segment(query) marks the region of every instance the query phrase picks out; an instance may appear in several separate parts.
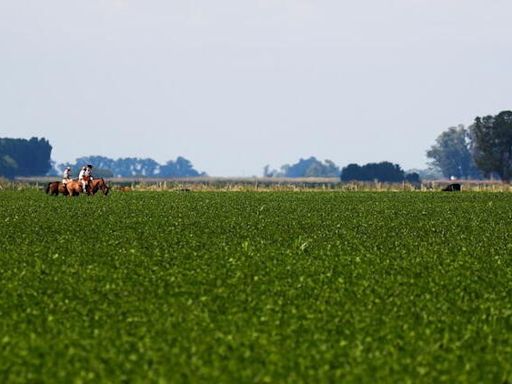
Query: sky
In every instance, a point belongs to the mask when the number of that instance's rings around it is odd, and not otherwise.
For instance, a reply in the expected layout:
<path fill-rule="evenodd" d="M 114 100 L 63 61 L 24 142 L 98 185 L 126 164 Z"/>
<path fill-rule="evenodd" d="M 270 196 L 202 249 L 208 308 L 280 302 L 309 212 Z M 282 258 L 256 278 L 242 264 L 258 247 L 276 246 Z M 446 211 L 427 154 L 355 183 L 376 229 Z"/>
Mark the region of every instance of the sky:
<path fill-rule="evenodd" d="M 0 0 L 0 137 L 45 137 L 53 144 L 52 158 L 61 163 L 84 155 L 101 155 L 111 157 L 150 157 L 162 163 L 183 155 L 199 170 L 214 176 L 260 176 L 265 165 L 275 168 L 312 156 L 331 160 L 341 166 L 386 160 L 398 163 L 405 169 L 426 167 L 425 152 L 444 129 L 460 124 L 470 125 L 475 117 L 512 109 L 512 0 L 88 0 Z"/>

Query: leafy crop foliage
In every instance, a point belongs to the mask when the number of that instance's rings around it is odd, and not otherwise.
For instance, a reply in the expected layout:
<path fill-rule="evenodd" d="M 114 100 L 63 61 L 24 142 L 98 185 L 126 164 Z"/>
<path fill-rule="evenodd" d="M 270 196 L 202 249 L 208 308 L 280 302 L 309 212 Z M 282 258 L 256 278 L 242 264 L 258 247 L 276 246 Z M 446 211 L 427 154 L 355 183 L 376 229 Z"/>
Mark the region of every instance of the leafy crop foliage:
<path fill-rule="evenodd" d="M 0 382 L 203 382 L 207 383 L 434 382 L 509 382 L 512 378 L 512 195 L 496 193 L 353 193 L 331 192 L 299 193 L 196 193 L 148 192 L 118 193 L 106 198 L 51 198 L 37 191 L 0 192 Z"/>

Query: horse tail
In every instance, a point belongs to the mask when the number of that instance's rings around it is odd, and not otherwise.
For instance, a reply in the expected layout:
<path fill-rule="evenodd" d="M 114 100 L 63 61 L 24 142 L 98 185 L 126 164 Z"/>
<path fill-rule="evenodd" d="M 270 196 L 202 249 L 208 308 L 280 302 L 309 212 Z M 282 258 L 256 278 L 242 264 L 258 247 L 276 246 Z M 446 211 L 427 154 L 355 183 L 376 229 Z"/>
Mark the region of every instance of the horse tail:
<path fill-rule="evenodd" d="M 48 194 L 50 190 L 50 187 L 52 183 L 50 182 L 49 182 L 46 188 L 46 194 Z"/>

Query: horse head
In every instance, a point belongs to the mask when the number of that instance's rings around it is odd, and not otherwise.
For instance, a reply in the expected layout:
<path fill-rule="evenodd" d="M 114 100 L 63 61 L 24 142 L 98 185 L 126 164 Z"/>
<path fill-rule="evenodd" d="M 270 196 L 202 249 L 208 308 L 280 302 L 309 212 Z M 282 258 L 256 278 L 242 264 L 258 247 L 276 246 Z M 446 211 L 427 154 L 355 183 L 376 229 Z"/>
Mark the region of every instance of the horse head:
<path fill-rule="evenodd" d="M 110 189 L 103 178 L 101 178 L 93 180 L 92 189 L 92 193 L 94 194 L 99 190 L 101 190 L 105 196 L 108 194 Z"/>
<path fill-rule="evenodd" d="M 100 188 L 105 196 L 107 196 L 110 190 L 110 187 L 107 186 L 105 182 L 104 181 Z"/>

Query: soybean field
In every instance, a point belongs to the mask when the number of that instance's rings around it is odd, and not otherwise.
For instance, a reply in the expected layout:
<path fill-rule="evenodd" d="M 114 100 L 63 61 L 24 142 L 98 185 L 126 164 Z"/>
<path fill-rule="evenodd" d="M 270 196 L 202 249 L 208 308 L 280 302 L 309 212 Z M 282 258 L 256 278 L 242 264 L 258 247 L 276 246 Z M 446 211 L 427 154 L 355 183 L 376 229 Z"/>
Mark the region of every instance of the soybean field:
<path fill-rule="evenodd" d="M 512 193 L 354 192 L 114 192 L 110 197 L 50 197 L 37 190 L 0 191 L 0 382 L 255 383 L 431 383 L 435 382 L 512 383 Z"/>

